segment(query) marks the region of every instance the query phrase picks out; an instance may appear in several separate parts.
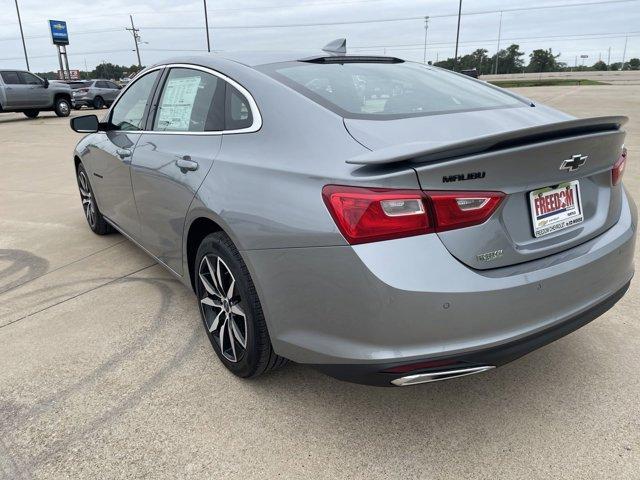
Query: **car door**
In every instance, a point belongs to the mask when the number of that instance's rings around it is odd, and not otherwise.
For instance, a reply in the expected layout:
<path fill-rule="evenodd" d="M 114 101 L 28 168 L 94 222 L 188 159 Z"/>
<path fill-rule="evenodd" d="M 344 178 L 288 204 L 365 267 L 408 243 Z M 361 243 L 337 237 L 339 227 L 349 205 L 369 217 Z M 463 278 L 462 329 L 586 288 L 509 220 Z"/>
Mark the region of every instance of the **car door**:
<path fill-rule="evenodd" d="M 0 73 L 1 77 L 2 76 L 6 98 L 6 105 L 3 105 L 3 108 L 8 109 L 21 108 L 25 102 L 24 95 L 24 85 L 17 71 L 4 71 Z"/>
<path fill-rule="evenodd" d="M 21 81 L 21 85 L 24 95 L 24 107 L 33 108 L 45 108 L 51 106 L 51 100 L 48 92 L 42 79 L 28 72 L 19 71 L 18 74 Z"/>
<path fill-rule="evenodd" d="M 221 146 L 221 135 L 224 124 L 224 103 L 226 83 L 211 70 L 195 67 L 170 67 L 166 74 L 149 117 L 148 131 L 143 133 L 136 147 L 132 165 L 132 181 L 134 193 L 140 216 L 142 244 L 160 260 L 177 273 L 182 275 L 182 245 L 185 216 L 196 192 L 210 169 Z"/>
<path fill-rule="evenodd" d="M 108 115 L 108 131 L 95 136 L 96 140 L 86 148 L 90 151 L 84 155 L 90 162 L 91 181 L 101 212 L 118 227 L 137 241 L 140 236 L 140 223 L 132 189 L 130 167 L 136 145 L 142 134 L 153 95 L 161 74 L 161 69 L 156 69 L 140 77 L 130 85 L 110 111 Z"/>

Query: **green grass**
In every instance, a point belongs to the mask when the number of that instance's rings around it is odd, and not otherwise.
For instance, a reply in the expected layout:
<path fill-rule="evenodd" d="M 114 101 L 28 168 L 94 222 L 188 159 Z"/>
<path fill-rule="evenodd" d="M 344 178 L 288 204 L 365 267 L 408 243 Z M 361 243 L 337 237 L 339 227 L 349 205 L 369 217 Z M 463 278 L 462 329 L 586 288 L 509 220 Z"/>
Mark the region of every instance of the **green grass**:
<path fill-rule="evenodd" d="M 560 78 L 558 79 L 521 80 L 506 80 L 490 81 L 491 84 L 504 88 L 525 87 L 548 86 L 571 86 L 594 85 L 607 85 L 607 83 L 595 80 L 581 79 L 564 79 Z"/>

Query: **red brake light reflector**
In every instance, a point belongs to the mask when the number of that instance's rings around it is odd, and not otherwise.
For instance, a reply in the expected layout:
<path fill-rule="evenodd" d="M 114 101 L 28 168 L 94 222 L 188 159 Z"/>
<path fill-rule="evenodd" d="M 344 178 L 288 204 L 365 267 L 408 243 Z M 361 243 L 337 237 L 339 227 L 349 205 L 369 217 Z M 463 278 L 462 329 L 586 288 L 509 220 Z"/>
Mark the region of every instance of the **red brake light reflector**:
<path fill-rule="evenodd" d="M 403 190 L 326 185 L 323 189 L 323 198 L 328 209 L 341 232 L 350 244 L 357 244 L 423 234 L 433 231 L 431 222 L 426 208 L 424 194 L 419 190 Z"/>
<path fill-rule="evenodd" d="M 472 226 L 483 223 L 495 212 L 505 195 L 501 192 L 476 192 L 403 190 L 333 185 L 326 185 L 322 192 L 324 201 L 339 230 L 350 244 L 358 244 L 444 231 Z"/>
<path fill-rule="evenodd" d="M 426 192 L 431 202 L 436 220 L 436 232 L 444 231 L 466 227 L 484 223 L 495 211 L 506 194 L 499 192 L 469 192 L 447 191 L 431 191 Z"/>
<path fill-rule="evenodd" d="M 627 157 L 628 156 L 627 149 L 623 146 L 622 152 L 619 158 L 614 165 L 612 169 L 612 183 L 614 186 L 619 184 L 622 179 L 626 165 Z"/>

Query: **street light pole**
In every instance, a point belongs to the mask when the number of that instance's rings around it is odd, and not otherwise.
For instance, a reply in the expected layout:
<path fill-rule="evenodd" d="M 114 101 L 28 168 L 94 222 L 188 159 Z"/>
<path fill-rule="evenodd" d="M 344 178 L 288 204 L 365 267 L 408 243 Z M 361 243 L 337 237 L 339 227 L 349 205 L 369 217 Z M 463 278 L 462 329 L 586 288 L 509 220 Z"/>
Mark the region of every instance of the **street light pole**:
<path fill-rule="evenodd" d="M 207 1 L 203 0 L 204 4 L 205 27 L 206 28 L 207 48 L 208 52 L 211 52 L 210 42 L 209 27 L 208 21 L 207 6 Z"/>
<path fill-rule="evenodd" d="M 496 55 L 495 65 L 494 72 L 497 76 L 498 70 L 499 56 L 501 37 L 501 29 L 503 12 L 501 10 L 500 15 L 499 26 L 498 37 Z"/>
<path fill-rule="evenodd" d="M 429 16 L 425 16 L 425 28 L 424 45 L 423 64 L 426 64 L 426 54 L 427 42 L 428 26 Z"/>
<path fill-rule="evenodd" d="M 138 65 L 141 69 L 142 68 L 141 57 L 140 58 L 139 46 L 139 42 L 140 38 L 138 34 L 139 29 L 135 28 L 132 16 L 130 14 L 131 28 L 126 28 L 126 30 L 130 30 L 132 33 L 134 41 L 136 54 L 137 54 Z"/>
<path fill-rule="evenodd" d="M 461 16 L 462 0 L 459 0 L 459 8 L 457 26 L 456 43 L 455 47 L 454 66 L 454 71 L 457 70 L 458 62 L 458 56 L 459 38 L 460 30 Z"/>
<path fill-rule="evenodd" d="M 18 2 L 19 1 L 15 0 L 15 4 L 16 8 L 20 31 L 22 42 L 24 54 L 27 70 L 30 70 L 27 52 L 26 47 L 23 30 L 21 20 L 19 9 Z"/>

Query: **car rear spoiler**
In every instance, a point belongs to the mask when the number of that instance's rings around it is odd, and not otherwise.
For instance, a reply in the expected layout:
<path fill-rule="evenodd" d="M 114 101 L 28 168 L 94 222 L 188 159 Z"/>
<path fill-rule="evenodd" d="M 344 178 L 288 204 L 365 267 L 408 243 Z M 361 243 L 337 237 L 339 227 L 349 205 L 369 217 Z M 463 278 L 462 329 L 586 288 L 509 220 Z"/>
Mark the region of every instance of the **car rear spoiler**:
<path fill-rule="evenodd" d="M 516 147 L 521 145 L 552 140 L 567 137 L 600 132 L 619 130 L 629 119 L 625 116 L 606 116 L 571 120 L 531 127 L 494 134 L 475 137 L 461 141 L 447 143 L 441 142 L 413 142 L 390 146 L 355 156 L 347 160 L 345 163 L 359 165 L 380 165 L 406 161 L 418 163 L 428 162 Z"/>

